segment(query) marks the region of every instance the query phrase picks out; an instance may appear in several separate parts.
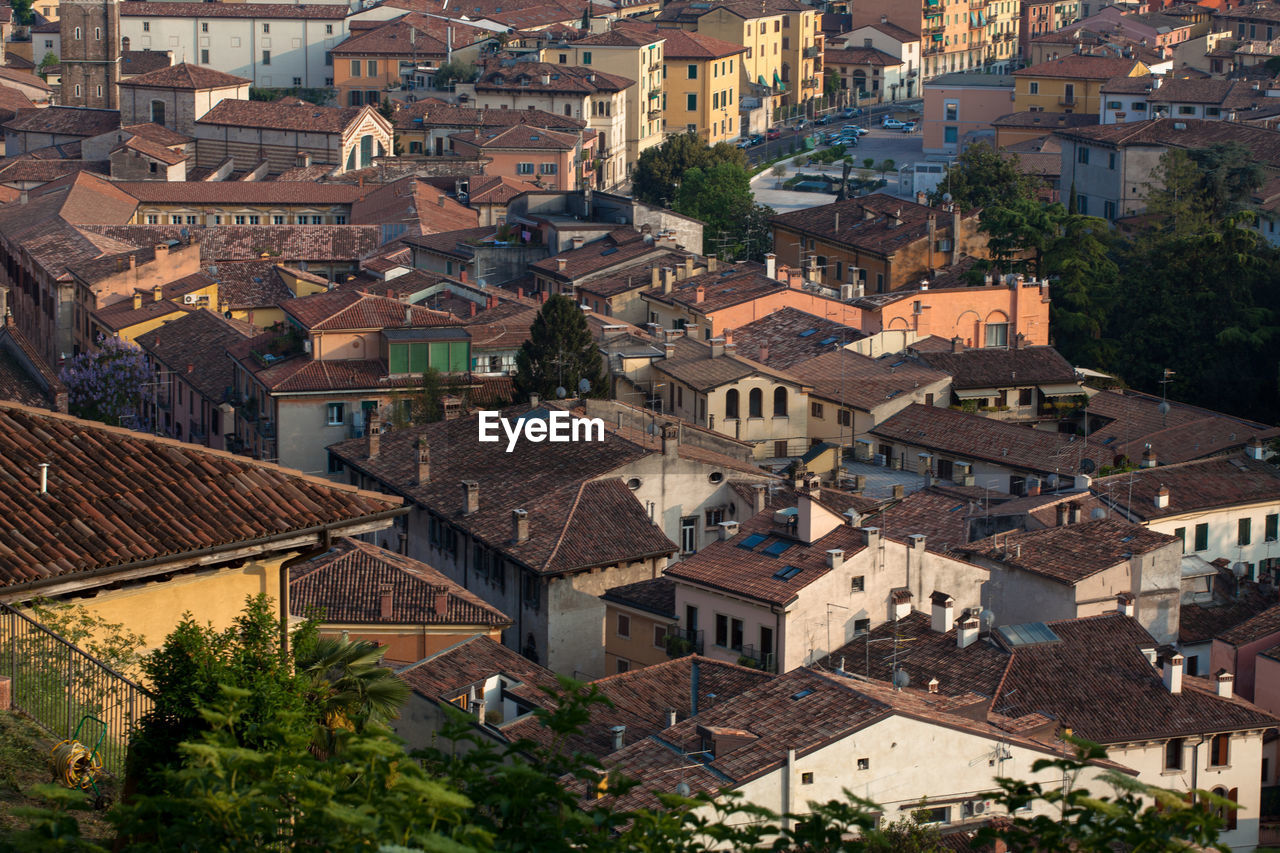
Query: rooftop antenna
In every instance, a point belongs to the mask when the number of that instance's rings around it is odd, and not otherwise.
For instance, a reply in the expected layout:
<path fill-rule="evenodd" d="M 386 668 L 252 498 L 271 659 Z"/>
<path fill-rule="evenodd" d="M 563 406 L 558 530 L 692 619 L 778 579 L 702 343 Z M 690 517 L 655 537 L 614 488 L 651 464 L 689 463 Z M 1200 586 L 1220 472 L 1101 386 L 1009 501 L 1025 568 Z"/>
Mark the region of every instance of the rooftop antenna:
<path fill-rule="evenodd" d="M 1162 426 L 1167 426 L 1167 415 L 1171 408 L 1167 401 L 1167 386 L 1172 377 L 1176 375 L 1175 371 L 1165 368 L 1163 371 L 1161 380 L 1159 380 L 1162 387 L 1162 397 L 1158 409 L 1162 416 Z"/>

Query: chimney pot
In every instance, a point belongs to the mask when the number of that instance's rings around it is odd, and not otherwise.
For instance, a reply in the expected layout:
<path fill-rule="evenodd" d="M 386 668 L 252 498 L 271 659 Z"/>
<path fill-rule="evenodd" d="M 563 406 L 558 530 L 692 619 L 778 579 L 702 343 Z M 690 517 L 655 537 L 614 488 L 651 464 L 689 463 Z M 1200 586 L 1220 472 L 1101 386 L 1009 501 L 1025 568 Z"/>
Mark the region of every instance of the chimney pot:
<path fill-rule="evenodd" d="M 1117 611 L 1123 615 L 1129 617 L 1135 616 L 1136 605 L 1135 598 L 1132 593 L 1127 592 L 1117 593 Z"/>
<path fill-rule="evenodd" d="M 936 591 L 931 595 L 931 628 L 934 632 L 943 633 L 949 631 L 954 621 L 954 598 L 944 593 Z"/>
<path fill-rule="evenodd" d="M 1182 690 L 1182 684 L 1184 657 L 1180 654 L 1176 653 L 1163 663 L 1163 684 L 1171 694 L 1180 694 Z"/>
<path fill-rule="evenodd" d="M 845 553 L 843 549 L 830 549 L 826 551 L 827 557 L 827 566 L 834 569 L 843 564 Z"/>
<path fill-rule="evenodd" d="M 1249 458 L 1257 460 L 1264 460 L 1265 450 L 1263 443 L 1259 438 L 1256 437 L 1251 439 L 1247 446 L 1247 454 Z"/>
<path fill-rule="evenodd" d="M 757 515 L 765 510 L 766 506 L 766 497 L 767 493 L 765 484 L 758 483 L 754 485 L 753 510 L 753 515 Z"/>
<path fill-rule="evenodd" d="M 900 500 L 904 498 L 905 492 L 905 487 L 901 484 L 895 484 L 892 488 L 892 498 L 895 500 Z"/>
<path fill-rule="evenodd" d="M 673 267 L 663 267 L 663 279 L 662 286 L 664 294 L 671 294 L 675 278 L 675 273 Z"/>
<path fill-rule="evenodd" d="M 464 515 L 474 514 L 479 508 L 479 483 L 476 481 L 462 481 L 461 484 L 463 492 L 463 507 L 462 511 Z"/>
<path fill-rule="evenodd" d="M 384 588 L 380 590 L 380 619 L 391 619 L 393 612 L 393 590 L 389 588 Z"/>
<path fill-rule="evenodd" d="M 565 272 L 567 265 L 567 259 L 560 257 L 556 259 L 557 269 L 558 272 Z"/>
<path fill-rule="evenodd" d="M 134 310 L 139 310 L 142 306 L 142 294 L 135 292 L 132 298 L 132 305 Z"/>
<path fill-rule="evenodd" d="M 962 621 L 958 627 L 957 634 L 957 647 L 962 650 L 973 644 L 978 638 L 980 633 L 980 623 L 978 619 L 971 616 Z"/>
<path fill-rule="evenodd" d="M 433 588 L 433 610 L 436 615 L 441 616 L 447 616 L 448 612 L 449 592 L 449 587 L 445 586 L 438 586 Z"/>
<path fill-rule="evenodd" d="M 380 449 L 380 436 L 381 428 L 380 419 L 377 410 L 370 410 L 366 434 L 366 457 L 372 460 L 378 456 Z"/>
<path fill-rule="evenodd" d="M 1234 675 L 1224 668 L 1219 670 L 1216 676 L 1216 691 L 1218 696 L 1224 698 L 1233 698 Z"/>
<path fill-rule="evenodd" d="M 612 743 L 614 751 L 622 749 L 624 745 L 626 725 L 616 725 L 611 727 Z"/>
<path fill-rule="evenodd" d="M 1169 504 L 1170 492 L 1166 485 L 1162 484 L 1160 488 L 1155 494 L 1154 499 L 1154 503 L 1157 508 L 1167 508 Z"/>
<path fill-rule="evenodd" d="M 674 458 L 678 452 L 680 428 L 678 424 L 672 423 L 667 423 L 662 426 L 661 436 L 662 440 L 662 448 L 664 456 Z"/>
<path fill-rule="evenodd" d="M 160 285 L 155 285 L 152 289 L 153 302 L 157 302 L 161 301 L 162 297 L 162 289 Z"/>
<path fill-rule="evenodd" d="M 717 271 L 718 267 L 718 262 L 717 255 L 711 254 L 706 256 L 706 265 L 708 273 L 713 273 Z"/>
<path fill-rule="evenodd" d="M 1141 461 L 1140 467 L 1145 468 L 1152 468 L 1157 466 L 1157 456 L 1154 450 L 1149 445 L 1144 448 Z"/>
<path fill-rule="evenodd" d="M 879 547 L 880 533 L 880 529 L 876 527 L 864 527 L 862 530 L 864 539 L 864 543 L 867 548 L 873 550 Z"/>
<path fill-rule="evenodd" d="M 512 510 L 513 544 L 520 544 L 528 541 L 529 537 L 529 526 L 528 511 L 521 509 Z"/>
<path fill-rule="evenodd" d="M 719 532 L 719 540 L 726 541 L 736 536 L 739 530 L 739 523 L 735 521 L 725 521 L 718 524 Z"/>
<path fill-rule="evenodd" d="M 766 276 L 770 279 L 776 279 L 776 254 L 772 253 L 765 254 Z"/>

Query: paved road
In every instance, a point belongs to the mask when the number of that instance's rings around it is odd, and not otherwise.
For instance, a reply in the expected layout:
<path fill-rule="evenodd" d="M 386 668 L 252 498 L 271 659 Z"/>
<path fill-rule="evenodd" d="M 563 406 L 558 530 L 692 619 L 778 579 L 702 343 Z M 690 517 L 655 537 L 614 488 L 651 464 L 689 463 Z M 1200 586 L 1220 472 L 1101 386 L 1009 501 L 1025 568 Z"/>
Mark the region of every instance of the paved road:
<path fill-rule="evenodd" d="M 878 105 L 864 108 L 864 114 L 853 119 L 834 122 L 827 125 L 812 126 L 798 133 L 791 127 L 783 128 L 781 136 L 778 140 L 769 140 L 747 149 L 748 160 L 753 165 L 777 156 L 783 152 L 789 152 L 796 137 L 810 134 L 816 131 L 824 133 L 837 130 L 848 124 L 856 124 L 876 131 L 883 116 L 887 114 L 919 120 L 919 110 L 920 100 Z M 899 131 L 885 131 L 900 136 L 904 135 Z M 870 153 L 861 156 L 877 156 Z M 863 137 L 864 141 L 870 137 Z"/>

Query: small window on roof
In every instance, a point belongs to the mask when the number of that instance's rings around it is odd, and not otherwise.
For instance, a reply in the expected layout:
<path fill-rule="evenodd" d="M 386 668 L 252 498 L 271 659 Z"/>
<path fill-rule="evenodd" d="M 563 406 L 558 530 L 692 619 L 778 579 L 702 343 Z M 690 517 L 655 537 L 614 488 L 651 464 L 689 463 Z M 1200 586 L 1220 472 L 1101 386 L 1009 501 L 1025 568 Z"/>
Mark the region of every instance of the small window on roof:
<path fill-rule="evenodd" d="M 829 337 L 820 341 L 820 345 L 824 346 L 829 345 L 835 343 L 838 339 L 835 337 Z"/>
<path fill-rule="evenodd" d="M 764 534 L 752 534 L 738 544 L 738 547 L 749 549 L 753 548 L 759 544 L 767 538 Z"/>
<path fill-rule="evenodd" d="M 780 580 L 789 580 L 799 574 L 801 570 L 799 567 L 788 565 L 774 573 L 773 578 Z"/>
<path fill-rule="evenodd" d="M 782 540 L 778 540 L 773 543 L 764 550 L 763 553 L 776 557 L 780 555 L 793 546 L 793 542 Z"/>
<path fill-rule="evenodd" d="M 815 328 L 811 328 L 797 335 L 801 338 L 805 338 L 816 334 L 817 330 Z"/>

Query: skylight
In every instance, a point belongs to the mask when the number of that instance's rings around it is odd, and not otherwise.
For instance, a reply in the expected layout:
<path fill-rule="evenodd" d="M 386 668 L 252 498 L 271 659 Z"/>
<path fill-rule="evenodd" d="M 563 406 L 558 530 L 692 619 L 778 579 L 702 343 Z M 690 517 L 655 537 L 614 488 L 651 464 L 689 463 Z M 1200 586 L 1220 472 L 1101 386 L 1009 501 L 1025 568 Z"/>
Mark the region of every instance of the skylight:
<path fill-rule="evenodd" d="M 793 546 L 794 543 L 779 539 L 763 550 L 763 553 L 776 557 L 780 555 Z"/>
<path fill-rule="evenodd" d="M 811 688 L 806 688 L 790 696 L 791 700 L 798 700 L 813 694 L 815 691 Z"/>
<path fill-rule="evenodd" d="M 749 549 L 753 548 L 759 544 L 767 538 L 767 536 L 762 534 L 752 534 L 742 541 L 738 543 L 738 547 Z"/>
<path fill-rule="evenodd" d="M 820 345 L 824 346 L 832 344 L 837 341 L 837 337 L 829 337 L 820 341 Z"/>
<path fill-rule="evenodd" d="M 788 565 L 774 573 L 773 577 L 776 579 L 785 581 L 789 580 L 799 574 L 801 570 L 799 567 Z"/>
<path fill-rule="evenodd" d="M 1043 622 L 1018 624 L 998 627 L 997 632 L 1005 644 L 1010 648 L 1046 644 L 1051 644 L 1061 642 L 1060 638 Z"/>
<path fill-rule="evenodd" d="M 798 337 L 802 338 L 806 338 L 815 334 L 816 334 L 817 330 L 816 328 L 810 328 L 803 332 L 799 333 Z"/>

